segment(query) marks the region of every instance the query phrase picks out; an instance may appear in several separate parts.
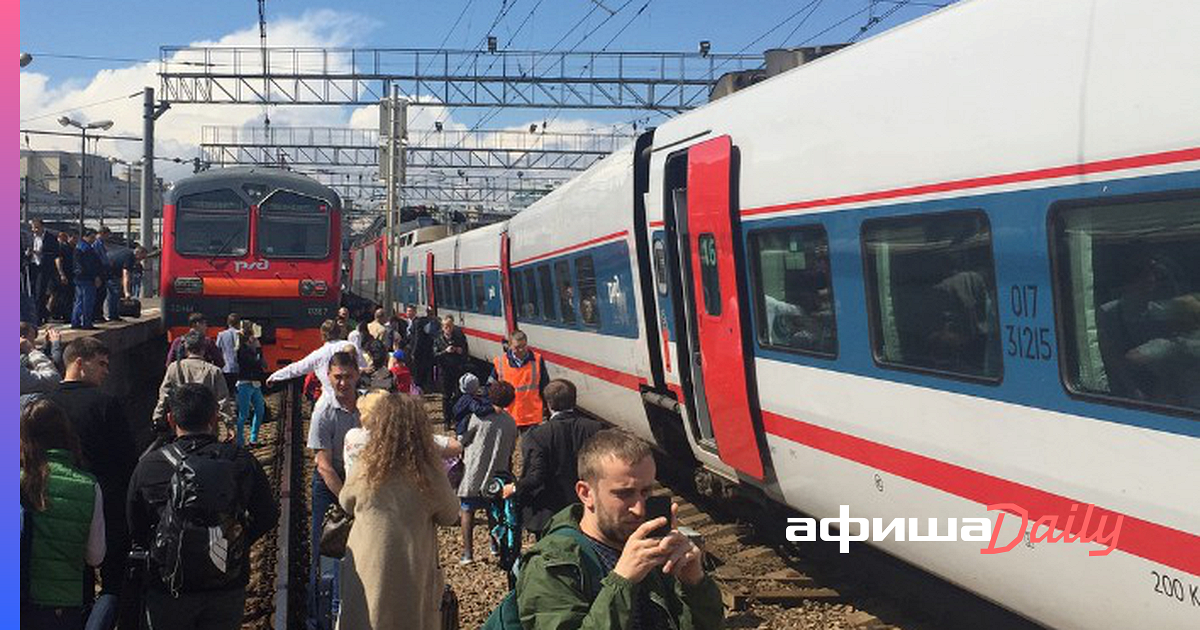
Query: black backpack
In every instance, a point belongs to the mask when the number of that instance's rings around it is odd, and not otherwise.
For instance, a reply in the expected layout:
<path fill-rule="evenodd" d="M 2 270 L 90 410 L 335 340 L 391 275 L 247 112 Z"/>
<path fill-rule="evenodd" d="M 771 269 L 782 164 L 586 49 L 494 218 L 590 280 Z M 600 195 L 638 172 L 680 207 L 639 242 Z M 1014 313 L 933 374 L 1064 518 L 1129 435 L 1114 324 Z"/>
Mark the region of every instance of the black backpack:
<path fill-rule="evenodd" d="M 246 535 L 246 518 L 237 477 L 237 446 L 230 444 L 215 444 L 211 447 L 187 452 L 176 442 L 162 448 L 163 455 L 175 469 L 169 483 L 168 498 L 154 531 L 149 552 L 152 567 L 174 597 L 183 592 L 222 590 L 236 587 L 248 558 L 249 547 Z"/>

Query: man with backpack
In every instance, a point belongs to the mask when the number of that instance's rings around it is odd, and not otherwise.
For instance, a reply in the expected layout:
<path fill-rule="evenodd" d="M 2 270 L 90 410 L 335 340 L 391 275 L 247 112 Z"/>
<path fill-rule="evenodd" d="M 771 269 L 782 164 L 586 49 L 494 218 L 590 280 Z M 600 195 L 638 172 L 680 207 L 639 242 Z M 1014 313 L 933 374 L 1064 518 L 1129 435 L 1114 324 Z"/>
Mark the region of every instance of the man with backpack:
<path fill-rule="evenodd" d="M 580 502 L 557 513 L 547 525 L 545 534 L 523 557 L 515 588 L 483 625 L 484 630 L 576 630 L 687 628 L 693 630 L 717 630 L 723 627 L 723 610 L 719 588 L 703 568 L 703 551 L 671 525 L 667 517 L 647 518 L 647 501 L 655 484 L 655 462 L 649 445 L 632 434 L 619 428 L 596 432 L 579 453 L 576 492 Z"/>
<path fill-rule="evenodd" d="M 280 513 L 263 470 L 257 460 L 239 445 L 217 442 L 218 413 L 215 395 L 203 385 L 189 383 L 178 386 L 171 394 L 169 421 L 176 437 L 173 442 L 146 454 L 139 462 L 131 479 L 127 500 L 130 533 L 136 547 L 147 550 L 149 558 L 145 592 L 146 617 L 151 630 L 181 628 L 200 630 L 236 630 L 241 624 L 249 575 L 249 553 L 252 543 L 276 525 Z"/>

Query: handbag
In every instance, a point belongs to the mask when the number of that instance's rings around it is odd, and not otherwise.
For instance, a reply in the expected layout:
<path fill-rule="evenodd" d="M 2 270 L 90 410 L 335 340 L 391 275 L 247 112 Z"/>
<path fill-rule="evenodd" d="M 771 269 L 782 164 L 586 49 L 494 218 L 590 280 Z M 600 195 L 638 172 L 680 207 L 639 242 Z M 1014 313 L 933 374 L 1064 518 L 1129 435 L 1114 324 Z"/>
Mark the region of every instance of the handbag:
<path fill-rule="evenodd" d="M 441 630 L 459 630 L 459 601 L 454 591 L 450 585 L 446 583 L 442 596 L 440 608 L 442 616 Z"/>
<path fill-rule="evenodd" d="M 347 512 L 338 503 L 332 503 L 327 509 L 323 518 L 322 529 L 319 544 L 320 555 L 340 559 L 344 557 L 349 534 L 354 521 L 353 516 Z"/>

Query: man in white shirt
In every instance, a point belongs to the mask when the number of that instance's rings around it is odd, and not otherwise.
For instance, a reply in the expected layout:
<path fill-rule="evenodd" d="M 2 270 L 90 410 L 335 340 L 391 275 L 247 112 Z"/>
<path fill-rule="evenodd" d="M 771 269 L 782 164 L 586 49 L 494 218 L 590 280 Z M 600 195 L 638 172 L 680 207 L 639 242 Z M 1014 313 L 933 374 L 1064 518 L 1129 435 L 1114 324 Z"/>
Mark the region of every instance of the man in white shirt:
<path fill-rule="evenodd" d="M 332 320 L 327 320 L 322 323 L 320 331 L 324 344 L 301 359 L 287 365 L 271 374 L 266 381 L 269 386 L 291 379 L 314 373 L 322 385 L 322 397 L 333 390 L 328 371 L 330 361 L 334 354 L 341 351 L 348 351 L 358 358 L 360 371 L 368 366 L 366 361 L 353 345 L 344 339 L 345 331 L 338 323 Z"/>

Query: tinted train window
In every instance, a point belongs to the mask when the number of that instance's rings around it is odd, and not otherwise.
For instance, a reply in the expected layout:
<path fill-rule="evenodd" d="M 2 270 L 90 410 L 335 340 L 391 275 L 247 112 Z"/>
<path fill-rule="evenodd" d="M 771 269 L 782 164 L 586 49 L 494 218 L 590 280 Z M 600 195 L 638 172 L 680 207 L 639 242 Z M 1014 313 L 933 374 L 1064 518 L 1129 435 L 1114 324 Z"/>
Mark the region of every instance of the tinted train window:
<path fill-rule="evenodd" d="M 330 249 L 330 205 L 327 201 L 282 190 L 269 195 L 259 206 L 258 249 L 261 255 L 269 257 L 320 259 L 328 256 Z"/>
<path fill-rule="evenodd" d="M 1183 197 L 1086 204 L 1064 204 L 1051 210 L 1062 334 L 1065 385 L 1073 392 L 1195 412 L 1200 410 L 1200 195 Z"/>
<path fill-rule="evenodd" d="M 872 338 L 876 361 L 886 366 L 912 368 L 998 381 L 1002 370 L 996 307 L 996 292 L 989 223 L 985 214 L 973 211 L 864 221 L 862 229 L 868 300 L 872 324 Z"/>
<path fill-rule="evenodd" d="M 763 346 L 834 356 L 837 351 L 836 327 L 827 235 L 823 226 L 808 226 L 797 228 L 754 232 L 749 237 L 755 277 L 758 339 Z"/>
<path fill-rule="evenodd" d="M 524 284 L 520 271 L 513 271 L 510 276 L 511 285 L 510 289 L 512 296 L 512 304 L 515 316 L 518 320 L 525 319 L 523 308 Z"/>
<path fill-rule="evenodd" d="M 600 326 L 600 316 L 598 308 L 598 302 L 596 282 L 593 259 L 589 254 L 575 258 L 576 279 L 580 298 L 580 318 L 585 325 L 594 326 Z"/>
<path fill-rule="evenodd" d="M 474 294 L 474 286 L 472 282 L 472 276 L 469 274 L 465 274 L 461 275 L 462 285 L 463 301 L 462 306 L 463 310 L 476 310 L 476 306 Z"/>
<path fill-rule="evenodd" d="M 453 295 L 452 300 L 454 308 L 460 308 L 464 302 L 463 301 L 463 291 L 461 279 L 462 279 L 461 275 L 455 274 L 450 277 L 451 289 Z"/>
<path fill-rule="evenodd" d="M 485 288 L 483 274 L 478 273 L 472 275 L 472 283 L 474 288 L 475 304 L 475 308 L 476 312 L 483 313 L 487 311 L 487 296 L 485 292 Z"/>
<path fill-rule="evenodd" d="M 704 305 L 707 314 L 718 317 L 721 313 L 721 299 L 718 266 L 718 254 L 714 235 L 710 233 L 704 233 L 699 236 L 697 243 Z"/>
<path fill-rule="evenodd" d="M 174 232 L 175 248 L 180 255 L 198 255 L 216 257 L 224 256 L 239 257 L 247 254 L 249 239 L 249 207 L 238 194 L 231 190 L 214 190 L 181 197 L 176 201 L 176 218 Z"/>
<path fill-rule="evenodd" d="M 549 320 L 554 320 L 558 319 L 555 307 L 555 295 L 550 266 L 547 264 L 542 264 L 537 268 L 542 305 L 542 311 L 545 318 Z"/>
<path fill-rule="evenodd" d="M 522 310 L 526 318 L 530 318 L 541 317 L 538 307 L 536 281 L 533 268 L 528 268 L 523 271 L 524 287 L 526 292 L 523 299 Z"/>
<path fill-rule="evenodd" d="M 560 316 L 565 323 L 574 324 L 576 320 L 574 301 L 574 292 L 571 278 L 569 261 L 557 261 L 554 266 L 555 286 L 555 292 L 557 296 Z"/>

